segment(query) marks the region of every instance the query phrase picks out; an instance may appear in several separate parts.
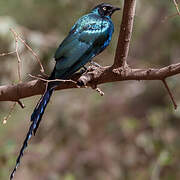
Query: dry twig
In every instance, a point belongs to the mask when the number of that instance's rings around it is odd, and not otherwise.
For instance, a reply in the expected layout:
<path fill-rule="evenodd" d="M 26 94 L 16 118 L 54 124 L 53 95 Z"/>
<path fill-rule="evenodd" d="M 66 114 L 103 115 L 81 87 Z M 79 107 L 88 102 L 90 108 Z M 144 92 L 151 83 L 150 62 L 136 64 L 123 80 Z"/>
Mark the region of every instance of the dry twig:
<path fill-rule="evenodd" d="M 169 88 L 167 83 L 165 79 L 162 80 L 162 81 L 164 85 L 167 90 L 170 97 L 174 106 L 175 111 L 177 109 L 177 105 L 174 98 L 172 92 L 171 94 L 170 88 Z"/>
<path fill-rule="evenodd" d="M 21 75 L 21 60 L 18 50 L 18 39 L 15 33 L 16 32 L 11 30 L 12 34 L 13 33 L 15 40 L 15 51 L 17 56 L 18 62 L 18 74 L 19 82 L 22 82 Z"/>
<path fill-rule="evenodd" d="M 179 4 L 175 1 L 177 0 L 173 0 L 173 2 L 177 11 L 177 15 L 179 15 L 180 17 L 180 11 L 178 5 Z"/>
<path fill-rule="evenodd" d="M 17 52 L 15 51 L 13 52 L 1 53 L 0 52 L 0 57 L 7 56 L 8 55 L 15 54 Z"/>
<path fill-rule="evenodd" d="M 176 0 L 173 0 L 174 5 L 176 9 L 177 13 L 170 15 L 171 16 L 167 16 L 161 21 L 164 22 L 171 18 L 175 18 L 174 17 L 179 15 L 180 17 L 180 11 L 178 6 L 178 2 L 177 4 Z"/>
<path fill-rule="evenodd" d="M 68 80 L 58 79 L 50 80 L 39 77 L 31 75 L 30 73 L 29 76 L 35 79 L 36 79 L 46 82 L 65 82 L 63 83 L 67 82 L 71 82 L 75 84 L 77 84 L 77 82 L 72 80 Z"/>
<path fill-rule="evenodd" d="M 13 32 L 14 36 L 15 34 L 16 39 L 19 39 L 25 46 L 33 55 L 39 64 L 41 68 L 40 72 L 41 70 L 41 73 L 44 73 L 45 72 L 41 62 L 38 56 L 32 49 L 25 41 L 25 40 L 20 37 L 20 35 L 18 35 L 18 33 L 14 30 L 11 28 L 10 31 Z"/>

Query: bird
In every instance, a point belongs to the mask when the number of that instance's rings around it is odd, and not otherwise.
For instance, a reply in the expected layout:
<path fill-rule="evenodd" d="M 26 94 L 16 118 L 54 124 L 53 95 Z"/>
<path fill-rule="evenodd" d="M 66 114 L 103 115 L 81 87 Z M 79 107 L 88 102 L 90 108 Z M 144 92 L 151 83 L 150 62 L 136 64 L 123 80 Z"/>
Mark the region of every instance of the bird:
<path fill-rule="evenodd" d="M 16 161 L 16 164 L 10 176 L 10 180 L 12 180 L 19 165 L 20 165 L 20 161 L 28 144 L 28 142 L 31 138 L 33 134 L 35 137 L 35 135 L 40 123 L 46 107 L 52 95 L 55 88 L 60 85 L 61 82 L 52 80 L 59 79 L 66 80 L 71 78 L 71 76 L 81 68 L 85 67 L 88 62 L 93 62 L 92 59 L 97 55 L 101 53 L 110 43 L 114 30 L 114 26 L 111 17 L 114 12 L 121 9 L 119 8 L 107 3 L 101 3 L 95 7 L 88 13 L 78 19 L 71 29 L 69 33 L 59 46 L 56 51 L 54 57 L 56 63 L 52 72 L 48 79 L 50 80 L 47 85 L 46 89 L 44 93 L 37 104 L 31 116 L 31 124 Z"/>

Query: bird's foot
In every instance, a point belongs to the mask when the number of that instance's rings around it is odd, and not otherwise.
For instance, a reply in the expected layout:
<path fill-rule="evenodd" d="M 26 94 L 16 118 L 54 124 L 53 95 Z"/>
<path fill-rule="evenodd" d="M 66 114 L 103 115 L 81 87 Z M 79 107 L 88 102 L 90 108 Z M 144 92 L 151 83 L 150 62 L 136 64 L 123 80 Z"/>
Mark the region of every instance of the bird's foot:
<path fill-rule="evenodd" d="M 84 66 L 83 65 L 83 69 L 80 70 L 79 73 L 80 74 L 82 75 L 83 74 L 89 70 Z"/>
<path fill-rule="evenodd" d="M 86 73 L 87 69 L 84 65 L 83 67 L 83 68 Z"/>

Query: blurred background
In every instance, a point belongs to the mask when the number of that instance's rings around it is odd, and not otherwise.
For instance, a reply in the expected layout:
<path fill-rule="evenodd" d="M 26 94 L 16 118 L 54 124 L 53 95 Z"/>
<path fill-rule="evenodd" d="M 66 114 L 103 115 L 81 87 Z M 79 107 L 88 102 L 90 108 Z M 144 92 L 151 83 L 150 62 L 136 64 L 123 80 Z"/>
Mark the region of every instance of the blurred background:
<path fill-rule="evenodd" d="M 169 97 L 162 83 L 158 81 L 127 81 L 104 84 L 99 86 L 106 94 L 102 97 L 91 89 L 77 89 L 58 91 L 54 94 L 43 117 L 42 122 L 35 138 L 31 140 L 16 174 L 14 180 L 60 180 L 162 180 L 180 180 L 180 109 L 174 110 Z M 102 1 L 86 0 L 52 0 L 0 0 L 0 53 L 15 51 L 15 44 L 13 36 L 8 28 L 14 28 L 28 43 L 39 56 L 47 73 L 50 73 L 54 65 L 53 56 L 56 49 L 77 19 Z M 177 12 L 172 1 L 138 0 L 135 21 L 128 63 L 135 68 L 156 68 L 179 62 L 180 58 L 180 17 L 176 16 L 172 18 L 167 18 Z M 40 96 L 26 98 L 22 100 L 26 107 L 22 109 L 17 105 L 6 124 L 0 124 L 0 179 L 7 180 L 11 171 L 14 167 L 16 159 L 30 124 L 30 116 Z M 8 56 L 0 57 L 0 85 L 18 83 L 17 64 L 17 56 L 13 54 Z M 113 21 L 115 25 L 115 32 L 111 44 L 102 54 L 95 58 L 98 63 L 105 66 L 113 63 L 121 20 L 122 11 L 113 15 Z M 28 74 L 36 75 L 40 73 L 38 65 L 33 55 L 19 42 L 19 51 L 22 62 L 22 73 L 23 81 L 31 80 Z M 174 95 L 178 105 L 180 104 L 180 91 L 179 76 L 168 78 L 168 83 Z M 0 120 L 7 116 L 11 106 L 12 102 L 0 102 Z M 116 6 L 123 7 L 122 1 L 116 0 L 107 1 Z"/>

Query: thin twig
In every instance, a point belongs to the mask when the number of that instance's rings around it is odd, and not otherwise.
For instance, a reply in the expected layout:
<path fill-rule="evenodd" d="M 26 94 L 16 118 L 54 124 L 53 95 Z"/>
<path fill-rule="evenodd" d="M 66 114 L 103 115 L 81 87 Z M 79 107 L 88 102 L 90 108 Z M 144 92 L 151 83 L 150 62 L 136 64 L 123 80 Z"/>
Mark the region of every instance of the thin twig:
<path fill-rule="evenodd" d="M 77 84 L 77 82 L 72 80 L 65 80 L 59 79 L 49 80 L 34 76 L 30 74 L 29 75 L 30 77 L 40 80 L 44 81 L 48 83 L 49 82 L 54 82 L 58 81 L 61 82 L 71 82 L 75 84 L 79 87 Z M 104 96 L 104 92 L 99 88 L 91 88 L 94 89 L 102 96 Z M 47 83 L 46 85 L 46 90 L 47 88 Z"/>
<path fill-rule="evenodd" d="M 21 75 L 21 60 L 18 50 L 18 39 L 16 35 L 15 31 L 10 31 L 13 33 L 15 40 L 15 51 L 17 56 L 18 62 L 18 74 L 19 82 L 22 82 Z"/>
<path fill-rule="evenodd" d="M 20 37 L 20 35 L 11 28 L 10 31 L 14 33 L 12 34 L 16 34 L 15 35 L 26 47 L 33 55 L 35 57 L 41 68 L 41 71 L 40 69 L 41 73 L 44 73 L 45 72 L 41 62 L 38 56 L 32 49 L 25 41 L 25 40 Z"/>
<path fill-rule="evenodd" d="M 10 108 L 10 110 L 7 116 L 5 118 L 4 116 L 3 123 L 4 124 L 6 124 L 8 120 L 11 116 L 11 115 L 13 112 L 13 111 L 15 108 L 17 102 L 16 102 L 12 104 Z"/>
<path fill-rule="evenodd" d="M 15 50 L 14 52 L 2 53 L 1 52 L 0 56 L 4 56 L 9 55 L 16 53 L 18 61 L 18 73 L 19 83 L 23 82 L 22 81 L 21 74 L 21 60 L 18 49 L 18 39 L 16 34 L 15 31 L 11 30 L 12 34 L 13 33 L 15 41 Z M 19 100 L 16 102 L 12 104 L 14 105 L 12 105 L 8 114 L 5 118 L 4 116 L 3 123 L 4 124 L 6 124 L 8 119 L 10 118 L 13 111 L 17 103 L 23 108 L 25 107 L 23 103 Z"/>
<path fill-rule="evenodd" d="M 6 56 L 9 55 L 16 53 L 16 51 L 12 52 L 2 53 L 0 53 L 0 57 Z"/>
<path fill-rule="evenodd" d="M 75 84 L 77 84 L 77 82 L 72 80 L 68 80 L 58 79 L 50 80 L 38 77 L 34 76 L 30 74 L 28 74 L 29 76 L 35 79 L 36 79 L 47 82 L 65 82 L 63 83 L 67 82 L 71 82 Z"/>
<path fill-rule="evenodd" d="M 178 2 L 177 4 L 176 0 L 173 0 L 174 5 L 177 11 L 178 12 L 169 16 L 167 16 L 161 21 L 164 22 L 168 20 L 168 19 L 173 18 L 176 16 L 180 16 L 180 11 L 178 6 Z"/>
<path fill-rule="evenodd" d="M 180 17 L 180 11 L 178 6 L 178 2 L 177 4 L 176 0 L 173 0 L 173 2 L 177 11 L 177 12 Z"/>
<path fill-rule="evenodd" d="M 162 81 L 164 85 L 167 90 L 170 97 L 174 106 L 175 110 L 177 109 L 177 105 L 173 96 L 171 92 L 165 79 L 162 80 Z"/>
<path fill-rule="evenodd" d="M 169 16 L 166 16 L 162 21 L 163 23 L 171 18 L 175 18 L 174 17 L 179 15 L 180 14 L 176 13 Z"/>

